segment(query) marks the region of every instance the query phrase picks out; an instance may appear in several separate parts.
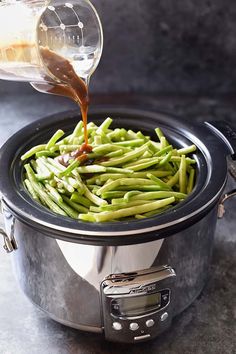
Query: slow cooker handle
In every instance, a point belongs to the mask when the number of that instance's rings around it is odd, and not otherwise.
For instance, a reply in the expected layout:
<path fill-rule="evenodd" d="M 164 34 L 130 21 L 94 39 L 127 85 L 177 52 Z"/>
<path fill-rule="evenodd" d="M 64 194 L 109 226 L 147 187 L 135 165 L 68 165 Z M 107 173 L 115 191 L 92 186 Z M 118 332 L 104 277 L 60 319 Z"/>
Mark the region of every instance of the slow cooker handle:
<path fill-rule="evenodd" d="M 236 132 L 227 122 L 223 121 L 212 121 L 208 122 L 204 122 L 212 131 L 212 132 L 216 135 L 223 141 L 226 146 L 228 151 L 231 156 L 231 160 L 229 157 L 228 162 L 228 167 L 229 171 L 235 180 L 236 180 Z"/>
<path fill-rule="evenodd" d="M 4 230 L 5 229 L 0 228 L 0 233 L 3 237 L 4 241 L 4 243 L 3 247 L 7 253 L 10 253 L 17 249 L 17 247 L 16 243 L 14 239 L 10 239 L 7 234 Z"/>
<path fill-rule="evenodd" d="M 236 132 L 227 122 L 223 121 L 211 121 L 209 122 L 205 122 L 205 123 L 227 146 L 233 160 L 236 160 Z"/>
<path fill-rule="evenodd" d="M 10 253 L 17 250 L 18 248 L 14 235 L 14 229 L 15 219 L 12 215 L 11 217 L 10 228 L 10 233 L 9 237 L 7 233 L 1 226 L 0 229 L 0 235 L 4 236 L 3 237 L 4 243 L 3 247 L 7 253 Z M 0 199 L 0 213 L 4 214 L 4 209 L 1 197 Z"/>
<path fill-rule="evenodd" d="M 228 169 L 233 178 L 236 180 L 236 133 L 230 125 L 224 121 L 212 121 L 210 122 L 205 122 L 205 123 L 226 145 L 231 156 L 231 158 L 228 158 Z M 231 198 L 236 196 L 236 189 L 234 189 L 224 194 L 220 202 L 218 210 L 218 218 L 222 218 L 225 212 L 225 210 L 224 203 Z"/>

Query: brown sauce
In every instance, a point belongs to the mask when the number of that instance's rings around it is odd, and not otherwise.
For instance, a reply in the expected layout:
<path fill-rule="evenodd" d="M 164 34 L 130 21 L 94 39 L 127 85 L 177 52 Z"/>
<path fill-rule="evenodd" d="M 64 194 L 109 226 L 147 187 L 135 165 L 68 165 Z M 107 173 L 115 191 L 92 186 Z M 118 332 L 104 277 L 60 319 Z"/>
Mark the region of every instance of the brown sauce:
<path fill-rule="evenodd" d="M 48 73 L 45 76 L 45 83 L 32 83 L 32 86 L 41 92 L 54 94 L 64 96 L 69 98 L 76 102 L 80 106 L 84 128 L 84 143 L 79 149 L 75 151 L 75 154 L 65 154 L 65 156 L 61 158 L 61 163 L 67 165 L 70 158 L 78 158 L 84 162 L 87 156 L 92 150 L 91 146 L 88 145 L 87 123 L 87 119 L 89 100 L 88 89 L 87 85 L 76 73 L 70 62 L 66 59 L 45 47 L 39 47 L 40 52 L 44 65 Z M 32 50 L 36 50 L 33 44 L 27 43 L 21 43 L 12 45 L 8 54 L 8 61 L 20 61 L 31 60 Z M 53 78 L 53 82 L 51 82 L 51 78 Z"/>
<path fill-rule="evenodd" d="M 88 88 L 85 82 L 79 77 L 77 75 L 73 67 L 68 60 L 53 52 L 48 49 L 49 48 L 40 47 L 40 53 L 44 62 L 45 66 L 51 74 L 55 77 L 55 81 L 58 81 L 58 84 L 48 85 L 48 88 L 46 92 L 60 95 L 65 96 L 70 98 L 80 105 L 81 111 L 84 127 L 84 139 L 85 143 L 83 147 L 83 151 L 87 152 L 91 152 L 91 148 L 88 146 L 87 123 L 87 118 L 89 101 Z"/>
<path fill-rule="evenodd" d="M 80 148 L 70 153 L 69 153 L 59 156 L 58 160 L 62 165 L 66 167 L 69 165 L 69 161 L 72 159 L 76 159 L 80 160 L 80 164 L 82 165 L 83 164 L 87 161 L 88 156 L 87 154 L 91 152 L 92 152 L 92 147 L 89 145 L 84 143 Z"/>

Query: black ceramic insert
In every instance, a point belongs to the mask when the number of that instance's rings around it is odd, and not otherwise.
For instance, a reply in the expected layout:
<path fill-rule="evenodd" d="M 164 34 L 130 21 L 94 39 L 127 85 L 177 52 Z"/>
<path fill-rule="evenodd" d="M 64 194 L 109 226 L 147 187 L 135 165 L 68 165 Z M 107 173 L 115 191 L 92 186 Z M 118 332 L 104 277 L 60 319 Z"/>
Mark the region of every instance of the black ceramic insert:
<path fill-rule="evenodd" d="M 196 186 L 191 196 L 174 208 L 163 214 L 141 220 L 133 220 L 121 222 L 97 223 L 89 223 L 75 220 L 55 214 L 31 199 L 22 183 L 23 166 L 20 157 L 23 153 L 34 145 L 44 142 L 59 128 L 69 133 L 80 119 L 77 112 L 67 112 L 44 118 L 25 127 L 10 138 L 0 150 L 0 168 L 1 172 L 0 191 L 3 196 L 3 200 L 10 210 L 14 214 L 24 222 L 43 232 L 48 236 L 75 242 L 90 244 L 106 245 L 131 244 L 154 240 L 168 236 L 187 227 L 200 219 L 209 212 L 219 200 L 226 182 L 227 174 L 226 156 L 230 153 L 229 147 L 205 124 L 183 123 L 179 120 L 166 114 L 118 107 L 98 107 L 90 110 L 90 120 L 99 124 L 108 116 L 113 117 L 113 128 L 122 127 L 141 131 L 155 139 L 154 129 L 159 126 L 164 132 L 170 142 L 179 147 L 183 147 L 190 144 L 196 144 L 199 150 L 194 156 L 197 161 L 197 181 Z"/>

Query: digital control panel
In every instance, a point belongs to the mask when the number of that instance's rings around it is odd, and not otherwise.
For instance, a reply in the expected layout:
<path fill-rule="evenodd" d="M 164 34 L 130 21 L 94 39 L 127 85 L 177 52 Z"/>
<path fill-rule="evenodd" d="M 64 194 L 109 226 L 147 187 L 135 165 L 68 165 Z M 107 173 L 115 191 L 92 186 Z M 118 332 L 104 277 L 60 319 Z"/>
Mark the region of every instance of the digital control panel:
<path fill-rule="evenodd" d="M 146 314 L 150 312 L 154 312 L 163 308 L 167 305 L 170 300 L 170 289 L 165 289 L 158 292 L 143 295 L 129 296 L 125 296 L 114 298 L 111 302 L 111 314 L 115 317 L 125 318 L 134 317 Z"/>
<path fill-rule="evenodd" d="M 137 272 L 117 274 L 111 275 L 104 280 L 101 285 L 101 291 L 103 310 L 103 316 L 105 336 L 109 340 L 118 341 L 126 343 L 130 343 L 147 340 L 155 337 L 160 333 L 169 327 L 172 319 L 172 308 L 174 292 L 174 282 L 176 275 L 173 269 L 167 266 L 157 268 L 153 268 Z"/>

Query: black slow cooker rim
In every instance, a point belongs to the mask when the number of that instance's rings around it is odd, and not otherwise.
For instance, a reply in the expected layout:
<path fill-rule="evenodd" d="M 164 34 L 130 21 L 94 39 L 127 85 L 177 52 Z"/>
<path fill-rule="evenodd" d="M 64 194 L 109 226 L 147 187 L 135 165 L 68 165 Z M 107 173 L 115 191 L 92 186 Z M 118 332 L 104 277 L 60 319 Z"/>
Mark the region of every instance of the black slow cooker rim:
<path fill-rule="evenodd" d="M 211 140 L 211 144 L 201 140 L 209 134 L 209 130 L 204 124 L 200 125 L 192 123 L 188 124 L 176 120 L 176 117 L 158 112 L 138 110 L 132 108 L 112 107 L 98 107 L 90 110 L 90 116 L 92 120 L 94 115 L 99 115 L 103 120 L 107 113 L 112 116 L 127 117 L 144 117 L 151 120 L 158 121 L 156 125 L 165 125 L 163 126 L 170 129 L 174 128 L 183 139 L 183 134 L 189 140 L 197 144 L 202 153 L 208 158 L 209 166 L 207 166 L 208 172 L 213 168 L 215 172 L 205 186 L 196 200 L 189 199 L 186 203 L 182 203 L 181 207 L 159 216 L 143 220 L 124 222 L 102 223 L 90 224 L 82 222 L 78 222 L 71 219 L 59 216 L 38 205 L 29 197 L 30 205 L 26 201 L 26 193 L 23 189 L 15 191 L 11 183 L 11 175 L 4 168 L 9 160 L 10 156 L 15 155 L 15 159 L 11 163 L 11 171 L 14 170 L 14 165 L 20 149 L 16 143 L 24 137 L 40 132 L 43 128 L 58 125 L 57 129 L 63 122 L 78 118 L 78 111 L 63 112 L 46 117 L 23 128 L 9 139 L 0 150 L 0 168 L 4 172 L 0 182 L 0 190 L 7 205 L 14 214 L 28 224 L 42 230 L 51 236 L 61 238 L 73 240 L 80 242 L 109 242 L 116 239 L 115 243 L 120 242 L 124 243 L 124 237 L 132 239 L 125 242 L 141 242 L 137 239 L 146 234 L 145 241 L 162 238 L 164 234 L 167 235 L 169 230 L 185 228 L 189 225 L 205 215 L 218 201 L 223 191 L 227 177 L 227 169 L 225 148 L 222 150 L 222 143 L 215 135 L 210 132 Z M 212 153 L 213 146 L 218 158 L 212 161 Z M 17 147 L 12 147 L 14 141 Z M 204 135 L 200 140 L 199 135 Z M 205 197 L 208 192 L 209 194 L 208 198 Z M 178 129 L 175 128 L 178 122 Z M 174 212 L 176 217 L 173 218 Z M 117 240 L 120 236 L 121 240 Z"/>

